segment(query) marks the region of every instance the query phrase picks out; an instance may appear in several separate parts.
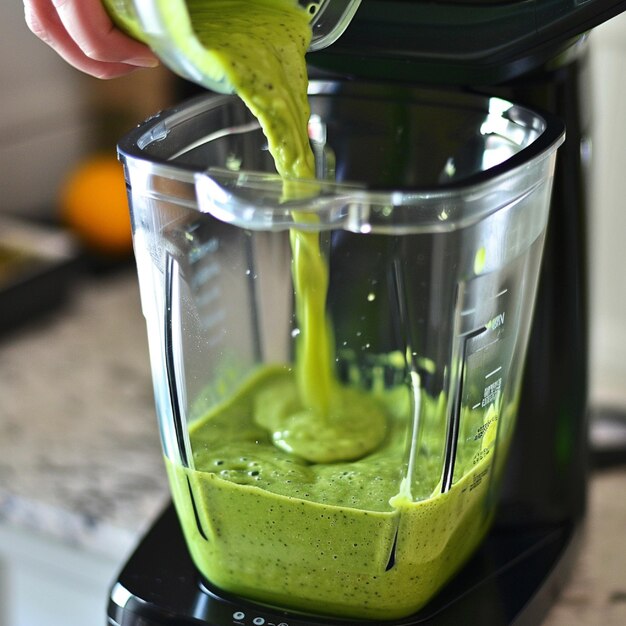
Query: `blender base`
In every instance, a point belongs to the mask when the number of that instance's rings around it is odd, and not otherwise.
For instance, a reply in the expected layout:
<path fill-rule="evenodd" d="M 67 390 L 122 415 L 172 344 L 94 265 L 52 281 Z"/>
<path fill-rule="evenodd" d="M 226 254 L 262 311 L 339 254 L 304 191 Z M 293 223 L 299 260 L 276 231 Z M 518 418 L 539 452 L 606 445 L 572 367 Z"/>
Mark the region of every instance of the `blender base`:
<path fill-rule="evenodd" d="M 461 571 L 429 604 L 416 614 L 400 620 L 366 622 L 389 626 L 449 626 L 465 623 L 470 615 L 472 622 L 493 626 L 534 626 L 540 622 L 556 597 L 568 574 L 581 534 L 580 524 L 569 522 L 542 527 L 494 527 L 479 550 Z M 203 580 L 190 559 L 175 511 L 170 504 L 143 539 L 111 588 L 108 611 L 108 626 L 202 626 L 262 625 L 267 626 L 346 626 L 363 624 L 363 620 L 354 620 L 297 614 L 254 603 L 213 589 Z"/>

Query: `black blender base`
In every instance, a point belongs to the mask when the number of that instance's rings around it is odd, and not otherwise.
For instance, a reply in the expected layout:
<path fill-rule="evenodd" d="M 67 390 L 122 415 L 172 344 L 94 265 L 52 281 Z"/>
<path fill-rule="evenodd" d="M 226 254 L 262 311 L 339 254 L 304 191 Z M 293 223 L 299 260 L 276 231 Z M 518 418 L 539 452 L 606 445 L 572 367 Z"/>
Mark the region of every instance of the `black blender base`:
<path fill-rule="evenodd" d="M 540 623 L 563 583 L 580 533 L 576 524 L 565 524 L 541 528 L 526 528 L 494 529 L 474 557 L 444 590 L 421 611 L 405 619 L 382 622 L 366 621 L 370 625 L 393 626 L 457 626 L 468 622 L 493 626 L 535 626 Z M 142 541 L 112 587 L 109 603 L 108 626 L 355 626 L 365 621 L 305 616 L 249 602 L 209 588 L 199 575 L 189 556 L 174 509 L 170 504 Z"/>

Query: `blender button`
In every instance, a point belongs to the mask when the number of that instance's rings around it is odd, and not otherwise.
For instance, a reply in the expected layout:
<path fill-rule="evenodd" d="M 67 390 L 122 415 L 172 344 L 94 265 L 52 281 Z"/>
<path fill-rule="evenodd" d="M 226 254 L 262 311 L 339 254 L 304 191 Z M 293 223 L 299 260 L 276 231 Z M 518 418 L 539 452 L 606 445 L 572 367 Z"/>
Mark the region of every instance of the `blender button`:
<path fill-rule="evenodd" d="M 241 620 L 245 618 L 245 613 L 243 612 L 238 611 L 238 612 L 233 613 L 233 619 L 237 620 Z"/>
<path fill-rule="evenodd" d="M 261 617 L 257 617 L 253 619 L 253 624 L 256 626 L 263 626 L 265 623 L 265 619 Z"/>

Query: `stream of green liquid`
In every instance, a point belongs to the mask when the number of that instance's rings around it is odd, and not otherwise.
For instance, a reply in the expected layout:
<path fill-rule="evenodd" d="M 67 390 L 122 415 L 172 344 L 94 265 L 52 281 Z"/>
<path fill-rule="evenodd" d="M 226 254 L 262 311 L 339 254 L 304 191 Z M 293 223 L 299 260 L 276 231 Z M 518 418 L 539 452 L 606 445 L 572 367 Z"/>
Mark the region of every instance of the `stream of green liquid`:
<path fill-rule="evenodd" d="M 187 4 L 198 39 L 212 51 L 214 62 L 219 64 L 228 82 L 258 120 L 266 137 L 277 171 L 284 180 L 284 200 L 297 199 L 301 193 L 295 179 L 315 179 L 314 157 L 308 139 L 308 122 L 310 111 L 307 95 L 308 80 L 305 56 L 311 39 L 310 14 L 289 0 L 221 1 L 189 0 Z M 320 236 L 315 230 L 316 216 L 294 213 L 294 221 L 310 225 L 311 230 L 291 228 L 292 267 L 296 312 L 299 333 L 296 340 L 295 390 L 286 381 L 273 390 L 265 390 L 257 421 L 272 433 L 275 445 L 313 462 L 341 461 L 359 458 L 377 447 L 384 437 L 386 417 L 371 402 L 356 391 L 343 388 L 335 378 L 333 339 L 326 312 L 326 297 L 328 285 L 328 267 L 320 246 Z"/>

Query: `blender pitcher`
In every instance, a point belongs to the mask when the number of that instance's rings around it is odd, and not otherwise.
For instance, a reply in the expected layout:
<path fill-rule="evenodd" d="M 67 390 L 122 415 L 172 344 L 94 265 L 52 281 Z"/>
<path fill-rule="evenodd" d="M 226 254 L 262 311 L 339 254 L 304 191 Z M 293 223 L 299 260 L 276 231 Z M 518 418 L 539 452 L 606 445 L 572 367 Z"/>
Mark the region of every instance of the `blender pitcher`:
<path fill-rule="evenodd" d="M 147 44 L 172 71 L 182 77 L 219 93 L 232 93 L 232 87 L 218 66 L 207 65 L 206 58 L 212 53 L 200 41 L 196 32 L 187 0 L 102 0 L 103 5 L 115 23 L 128 34 Z M 345 30 L 359 7 L 361 0 L 298 0 L 298 4 L 312 16 L 310 22 L 312 34 L 309 51 L 320 50 L 335 42 Z"/>
<path fill-rule="evenodd" d="M 143 312 L 146 317 L 158 418 L 173 499 L 192 558 L 209 589 L 294 611 L 360 619 L 397 619 L 417 611 L 458 571 L 485 535 L 494 514 L 498 486 L 513 431 L 548 212 L 554 161 L 565 131 L 558 120 L 496 98 L 385 85 L 312 81 L 309 135 L 316 159 L 317 181 L 291 181 L 300 189 L 296 199 L 287 200 L 256 120 L 235 96 L 203 96 L 148 120 L 119 144 L 127 180 Z M 318 268 L 304 267 L 296 241 L 302 235 L 319 248 Z M 319 306 L 307 309 L 306 289 Z"/>

